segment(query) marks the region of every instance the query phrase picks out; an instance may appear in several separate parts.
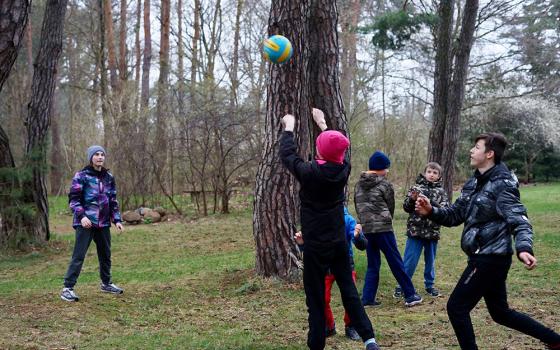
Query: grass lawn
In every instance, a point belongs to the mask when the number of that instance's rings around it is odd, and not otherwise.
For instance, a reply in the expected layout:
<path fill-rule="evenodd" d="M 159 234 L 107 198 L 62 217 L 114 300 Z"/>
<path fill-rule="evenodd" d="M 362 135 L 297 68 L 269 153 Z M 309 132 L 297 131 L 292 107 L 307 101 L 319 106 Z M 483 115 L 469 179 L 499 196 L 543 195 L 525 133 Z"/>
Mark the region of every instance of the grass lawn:
<path fill-rule="evenodd" d="M 251 210 L 240 210 L 230 215 L 218 215 L 191 221 L 133 226 L 128 226 L 123 234 L 113 233 L 113 280 L 125 289 L 125 294 L 117 296 L 100 293 L 95 248 L 91 247 L 76 288 L 81 300 L 77 303 L 62 302 L 59 297 L 63 276 L 70 258 L 74 239 L 70 216 L 65 211 L 65 198 L 53 198 L 51 209 L 54 238 L 45 249 L 26 254 L 0 255 L 0 349 L 306 349 L 307 316 L 302 285 L 282 283 L 273 279 L 261 279 L 254 274 L 254 250 Z M 379 307 L 366 309 L 375 328 L 378 341 L 384 349 L 450 349 L 458 347 L 445 311 L 447 299 L 466 264 L 466 257 L 459 248 L 460 228 L 444 229 L 438 249 L 436 284 L 445 295 L 441 298 L 424 297 L 423 305 L 408 309 L 392 297 L 395 281 L 384 261 L 378 297 L 383 304 Z M 535 271 L 526 271 L 517 260 L 509 273 L 509 301 L 511 306 L 560 331 L 560 294 L 558 290 L 560 275 L 560 184 L 523 187 L 522 194 L 535 230 L 534 243 L 539 266 Z M 540 349 L 545 348 L 533 339 L 495 324 L 481 302 L 472 314 L 480 349 Z M 344 338 L 343 309 L 335 286 L 333 304 L 339 334 L 327 340 L 327 349 L 362 349 L 362 345 Z M 396 216 L 395 227 L 401 252 L 404 248 L 405 213 L 401 210 Z M 356 251 L 358 289 L 362 287 L 366 264 L 365 253 Z M 418 290 L 423 292 L 422 260 L 413 279 Z"/>

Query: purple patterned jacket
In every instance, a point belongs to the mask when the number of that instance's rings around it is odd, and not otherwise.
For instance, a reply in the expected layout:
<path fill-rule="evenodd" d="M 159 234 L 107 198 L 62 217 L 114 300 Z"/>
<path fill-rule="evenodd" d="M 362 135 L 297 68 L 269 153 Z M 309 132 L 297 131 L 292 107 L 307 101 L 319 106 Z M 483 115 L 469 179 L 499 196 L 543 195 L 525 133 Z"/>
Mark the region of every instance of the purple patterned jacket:
<path fill-rule="evenodd" d="M 72 184 L 68 195 L 69 199 L 69 207 L 74 212 L 73 221 L 73 227 L 80 227 L 82 217 L 87 216 L 92 223 L 92 227 L 98 228 L 111 226 L 111 222 L 116 223 L 121 222 L 121 216 L 119 210 L 118 202 L 116 198 L 116 187 L 113 175 L 104 168 L 100 171 L 96 171 L 92 166 L 87 166 L 75 174 L 72 180 Z"/>

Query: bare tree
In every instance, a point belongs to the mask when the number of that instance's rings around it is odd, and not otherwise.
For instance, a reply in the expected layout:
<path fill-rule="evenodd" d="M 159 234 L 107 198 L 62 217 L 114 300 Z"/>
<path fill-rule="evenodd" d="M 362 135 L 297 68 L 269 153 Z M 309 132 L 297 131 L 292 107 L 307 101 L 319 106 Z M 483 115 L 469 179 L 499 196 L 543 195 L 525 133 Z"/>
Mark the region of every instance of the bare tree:
<path fill-rule="evenodd" d="M 438 12 L 440 17 L 436 49 L 436 63 L 434 87 L 434 110 L 432 127 L 430 134 L 428 157 L 429 161 L 439 162 L 443 168 L 443 183 L 449 197 L 452 197 L 454 174 L 460 123 L 460 117 L 468 71 L 468 64 L 473 43 L 479 4 L 478 0 L 466 0 L 462 15 L 462 20 L 459 37 L 455 47 L 451 47 L 451 31 L 454 1 L 441 1 Z"/>

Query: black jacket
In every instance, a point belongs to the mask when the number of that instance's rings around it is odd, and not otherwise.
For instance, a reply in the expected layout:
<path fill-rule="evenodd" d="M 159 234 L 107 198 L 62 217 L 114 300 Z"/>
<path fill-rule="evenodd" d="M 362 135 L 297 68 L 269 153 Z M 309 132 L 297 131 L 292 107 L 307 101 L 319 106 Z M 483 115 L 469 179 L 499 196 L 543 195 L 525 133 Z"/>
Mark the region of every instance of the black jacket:
<path fill-rule="evenodd" d="M 472 258 L 495 256 L 509 256 L 513 253 L 512 246 L 512 236 L 514 237 L 517 254 L 524 251 L 533 254 L 532 249 L 532 227 L 527 217 L 526 209 L 520 201 L 520 197 L 517 181 L 503 163 L 499 163 L 481 175 L 478 171 L 465 183 L 460 196 L 450 208 L 433 208 L 430 219 L 445 226 L 457 226 L 464 223 L 464 227 L 461 239 L 461 246 L 464 252 Z"/>
<path fill-rule="evenodd" d="M 345 160 L 343 164 L 327 162 L 321 165 L 317 161 L 305 162 L 297 153 L 293 132 L 283 131 L 280 141 L 280 156 L 283 163 L 294 176 L 301 185 L 299 193 L 301 203 L 300 210 L 302 235 L 306 246 L 315 247 L 333 246 L 341 243 L 345 244 L 346 240 L 345 235 L 344 205 L 345 197 L 345 188 L 350 172 L 350 165 Z"/>

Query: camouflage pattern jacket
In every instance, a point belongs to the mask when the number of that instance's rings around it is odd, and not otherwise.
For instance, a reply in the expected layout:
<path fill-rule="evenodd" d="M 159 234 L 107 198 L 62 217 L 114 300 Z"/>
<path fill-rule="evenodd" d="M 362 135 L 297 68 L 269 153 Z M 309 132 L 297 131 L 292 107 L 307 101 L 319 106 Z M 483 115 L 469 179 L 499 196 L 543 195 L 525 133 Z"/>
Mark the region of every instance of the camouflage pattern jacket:
<path fill-rule="evenodd" d="M 410 188 L 403 204 L 403 209 L 410 214 L 407 223 L 407 236 L 421 238 L 431 240 L 439 240 L 440 236 L 440 225 L 415 213 L 415 202 L 411 197 L 412 191 L 416 190 L 418 192 L 428 197 L 433 207 L 441 208 L 449 206 L 449 203 L 447 195 L 440 181 L 432 182 L 428 181 L 421 173 L 416 180 L 416 184 Z"/>
<path fill-rule="evenodd" d="M 394 192 L 393 186 L 384 176 L 380 176 L 374 173 L 363 172 L 358 182 L 355 187 L 355 194 L 354 199 L 355 207 L 358 217 L 358 221 L 362 226 L 364 233 L 376 233 L 393 231 L 392 222 L 395 207 Z"/>

